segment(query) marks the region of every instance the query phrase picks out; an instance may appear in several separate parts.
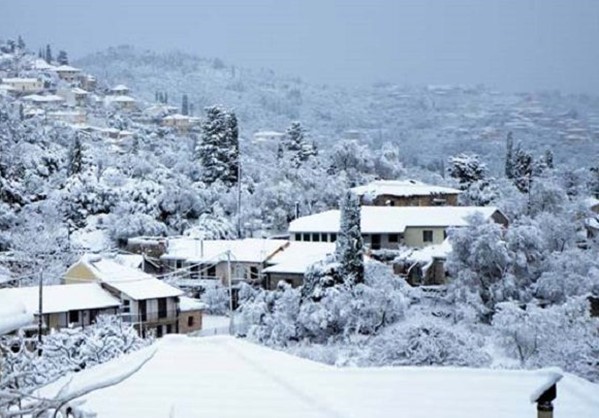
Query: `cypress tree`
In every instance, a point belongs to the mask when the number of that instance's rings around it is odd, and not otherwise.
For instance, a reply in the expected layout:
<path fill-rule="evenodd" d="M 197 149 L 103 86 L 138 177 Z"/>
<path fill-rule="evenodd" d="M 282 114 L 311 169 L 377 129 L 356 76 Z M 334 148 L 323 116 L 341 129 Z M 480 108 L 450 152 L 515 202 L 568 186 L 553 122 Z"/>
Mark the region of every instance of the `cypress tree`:
<path fill-rule="evenodd" d="M 83 168 L 83 147 L 80 139 L 78 135 L 77 135 L 69 152 L 68 165 L 67 169 L 69 177 L 81 173 Z"/>
<path fill-rule="evenodd" d="M 512 132 L 509 132 L 507 136 L 506 143 L 505 171 L 505 175 L 507 179 L 512 179 L 514 174 L 513 173 L 514 158 L 513 151 L 513 137 Z"/>
<path fill-rule="evenodd" d="M 60 50 L 57 56 L 57 61 L 59 65 L 68 65 L 69 63 L 68 57 L 66 51 L 62 50 Z"/>
<path fill-rule="evenodd" d="M 53 59 L 51 48 L 50 44 L 47 44 L 46 47 L 45 59 L 48 63 L 52 63 Z"/>
<path fill-rule="evenodd" d="M 358 198 L 349 190 L 342 199 L 340 210 L 340 228 L 336 244 L 336 258 L 340 265 L 339 270 L 341 278 L 346 285 L 351 286 L 364 281 L 363 244 L 363 240 L 361 232 L 361 218 L 360 207 Z"/>
<path fill-rule="evenodd" d="M 189 108 L 188 97 L 185 93 L 182 97 L 182 101 L 181 112 L 183 115 L 188 115 L 189 113 Z"/>

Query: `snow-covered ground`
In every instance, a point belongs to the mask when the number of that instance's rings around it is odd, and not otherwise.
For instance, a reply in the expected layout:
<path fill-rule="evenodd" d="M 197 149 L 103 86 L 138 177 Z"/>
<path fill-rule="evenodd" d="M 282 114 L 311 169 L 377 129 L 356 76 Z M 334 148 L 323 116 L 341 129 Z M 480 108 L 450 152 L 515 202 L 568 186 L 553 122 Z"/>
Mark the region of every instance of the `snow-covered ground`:
<path fill-rule="evenodd" d="M 202 322 L 202 330 L 194 334 L 194 336 L 202 336 L 225 335 L 229 334 L 230 319 L 226 316 L 212 315 L 203 315 Z"/>
<path fill-rule="evenodd" d="M 101 418 L 122 417 L 134 418 L 171 417 L 412 417 L 498 418 L 536 417 L 536 406 L 529 398 L 549 384 L 560 374 L 559 370 L 516 371 L 458 368 L 411 367 L 357 368 L 337 368 L 309 361 L 230 337 L 190 338 L 182 336 L 167 336 L 152 347 L 83 372 L 76 376 L 72 385 L 77 386 L 77 379 L 83 379 L 89 384 L 91 375 L 105 376 L 113 368 L 119 368 L 139 357 L 147 357 L 146 351 L 156 349 L 154 356 L 135 374 L 117 385 L 85 395 L 85 409 L 96 412 Z M 599 410 L 599 386 L 565 373 L 558 385 L 555 417 L 596 418 Z"/>

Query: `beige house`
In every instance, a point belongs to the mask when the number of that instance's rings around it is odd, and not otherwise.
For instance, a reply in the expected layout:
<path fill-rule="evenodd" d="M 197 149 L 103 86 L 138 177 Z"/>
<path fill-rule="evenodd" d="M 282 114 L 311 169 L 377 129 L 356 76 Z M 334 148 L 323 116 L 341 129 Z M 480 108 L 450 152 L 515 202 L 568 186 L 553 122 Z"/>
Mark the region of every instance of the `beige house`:
<path fill-rule="evenodd" d="M 458 206 L 458 197 L 461 191 L 453 188 L 430 185 L 414 180 L 378 180 L 365 185 L 352 188 L 351 191 L 359 197 L 362 205 L 381 206 Z"/>
<path fill-rule="evenodd" d="M 0 84 L 10 87 L 11 93 L 18 94 L 31 94 L 40 92 L 44 90 L 44 84 L 42 80 L 35 78 L 2 78 L 2 83 Z"/>
<path fill-rule="evenodd" d="M 445 240 L 447 229 L 451 227 L 460 227 L 468 225 L 468 216 L 480 213 L 484 218 L 507 226 L 508 222 L 507 218 L 495 207 L 426 206 L 420 207 L 393 207 L 361 206 L 361 230 L 365 245 L 373 250 L 384 249 L 397 249 L 401 245 L 416 248 L 421 248 L 429 245 L 440 244 Z M 289 230 L 291 240 L 307 242 L 336 242 L 340 224 L 340 210 L 331 210 L 322 213 L 298 218 L 290 223 Z"/>
<path fill-rule="evenodd" d="M 290 241 L 288 246 L 283 249 L 272 256 L 267 262 L 268 266 L 262 270 L 265 277 L 265 289 L 275 290 L 280 282 L 285 282 L 289 284 L 293 287 L 297 287 L 303 284 L 304 275 L 307 269 L 314 263 L 324 259 L 329 255 L 335 253 L 335 244 L 328 242 L 312 242 Z"/>
<path fill-rule="evenodd" d="M 135 99 L 129 96 L 125 95 L 118 95 L 116 96 L 106 96 L 104 99 L 104 104 L 109 107 L 115 108 L 124 111 L 132 111 L 137 109 L 137 103 Z"/>
<path fill-rule="evenodd" d="M 81 70 L 77 68 L 67 65 L 62 65 L 58 67 L 56 67 L 52 70 L 56 72 L 56 73 L 60 79 L 69 82 L 74 82 L 78 80 Z"/>
<path fill-rule="evenodd" d="M 133 324 L 143 336 L 149 331 L 154 332 L 157 337 L 178 332 L 179 297 L 183 295 L 182 291 L 134 268 L 128 267 L 112 259 L 87 255 L 68 269 L 64 278 L 65 284 L 74 284 L 90 282 L 96 282 L 121 301 L 121 314 L 124 320 Z"/>
<path fill-rule="evenodd" d="M 93 324 L 97 315 L 110 314 L 116 314 L 119 310 L 121 302 L 116 298 L 96 283 L 44 286 L 42 290 L 43 298 L 42 310 L 44 331 L 46 332 L 71 326 L 84 327 Z M 10 288 L 0 289 L 0 295 L 12 300 L 21 302 L 29 313 L 34 313 L 36 317 L 31 326 L 35 328 L 39 315 L 39 290 L 38 286 L 28 287 Z"/>
<path fill-rule="evenodd" d="M 180 311 L 178 322 L 179 333 L 186 334 L 192 332 L 200 331 L 202 327 L 203 312 L 208 306 L 198 300 L 183 296 L 180 299 L 180 303 L 179 307 Z"/>
<path fill-rule="evenodd" d="M 109 91 L 110 95 L 121 96 L 126 96 L 130 94 L 130 89 L 126 86 L 122 84 L 112 87 Z"/>
<path fill-rule="evenodd" d="M 80 111 L 53 111 L 46 113 L 46 118 L 51 121 L 60 121 L 68 123 L 77 124 L 82 124 L 86 123 L 87 119 L 86 114 Z"/>
<path fill-rule="evenodd" d="M 199 124 L 199 118 L 189 116 L 180 114 L 174 114 L 166 116 L 162 120 L 162 126 L 174 128 L 184 132 L 188 130 L 193 126 Z"/>

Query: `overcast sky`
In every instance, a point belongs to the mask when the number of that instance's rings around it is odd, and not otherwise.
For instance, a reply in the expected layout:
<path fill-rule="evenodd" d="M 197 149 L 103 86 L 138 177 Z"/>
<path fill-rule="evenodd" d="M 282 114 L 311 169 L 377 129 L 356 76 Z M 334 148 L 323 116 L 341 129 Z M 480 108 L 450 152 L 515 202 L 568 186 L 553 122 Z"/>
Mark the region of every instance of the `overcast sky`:
<path fill-rule="evenodd" d="M 12 1 L 0 0 L 0 37 L 22 35 L 33 49 L 51 42 L 54 50 L 66 49 L 72 58 L 111 46 L 126 44 L 158 50 L 178 49 L 209 57 L 219 57 L 232 64 L 255 67 L 266 67 L 290 75 L 298 75 L 308 81 L 343 84 L 364 84 L 376 81 L 388 81 L 409 84 L 481 83 L 504 90 L 560 89 L 564 91 L 599 93 L 599 0 L 238 0 L 104 0 L 100 1 L 32 0 Z"/>

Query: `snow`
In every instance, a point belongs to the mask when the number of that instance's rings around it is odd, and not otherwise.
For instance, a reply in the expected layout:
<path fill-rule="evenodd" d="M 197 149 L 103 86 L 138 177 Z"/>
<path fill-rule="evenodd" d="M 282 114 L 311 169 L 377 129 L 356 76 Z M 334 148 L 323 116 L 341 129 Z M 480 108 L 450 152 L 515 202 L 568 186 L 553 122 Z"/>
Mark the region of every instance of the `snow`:
<path fill-rule="evenodd" d="M 416 418 L 438 416 L 449 418 L 507 418 L 536 416 L 536 405 L 530 403 L 530 398 L 546 388 L 562 374 L 553 369 L 526 371 L 426 367 L 338 368 L 312 362 L 226 336 L 195 338 L 168 335 L 157 343 L 155 354 L 136 374 L 116 385 L 99 390 L 84 396 L 86 410 L 95 412 L 102 418 L 120 417 L 147 418 L 171 416 L 190 417 L 366 417 L 370 416 Z M 595 418 L 599 405 L 599 386 L 567 374 L 558 384 L 555 417 Z M 73 380 L 92 387 L 95 378 L 101 381 L 128 363 L 138 363 L 148 355 L 146 349 L 80 373 Z"/>
<path fill-rule="evenodd" d="M 97 283 L 87 283 L 83 284 L 55 285 L 43 287 L 43 303 L 42 310 L 44 314 L 65 312 L 79 310 L 96 309 L 114 307 L 120 306 L 120 301 L 111 295 Z M 0 289 L 0 298 L 6 298 L 11 300 L 18 301 L 23 304 L 28 312 L 37 313 L 39 309 L 39 291 L 37 286 L 27 287 Z"/>
<path fill-rule="evenodd" d="M 111 87 L 111 91 L 116 91 L 114 92 L 123 91 L 129 91 L 129 88 L 126 86 L 122 84 L 120 84 L 116 86 L 112 88 Z"/>
<path fill-rule="evenodd" d="M 465 207 L 449 206 L 427 207 L 391 207 L 361 206 L 361 229 L 363 234 L 380 233 L 403 233 L 407 227 L 437 227 L 464 226 L 468 225 L 467 218 L 479 211 L 488 220 L 498 209 L 494 207 Z M 289 233 L 302 232 L 323 232 L 335 233 L 339 231 L 340 219 L 340 210 L 331 210 L 317 214 L 298 218 L 290 223 Z"/>
<path fill-rule="evenodd" d="M 32 311 L 28 311 L 24 304 L 20 301 L 13 299 L 10 294 L 7 294 L 0 291 L 0 335 L 12 332 L 22 327 L 30 325 L 34 321 Z"/>
<path fill-rule="evenodd" d="M 239 240 L 207 240 L 195 239 L 191 237 L 180 237 L 167 240 L 167 253 L 160 258 L 166 259 L 183 259 L 193 263 L 197 263 L 211 261 L 223 261 L 227 259 L 227 251 L 231 251 L 231 260 L 236 262 L 257 263 L 262 263 L 267 261 L 271 256 L 285 247 L 289 241 L 250 238 Z"/>
<path fill-rule="evenodd" d="M 140 270 L 128 267 L 110 259 L 88 256 L 82 257 L 82 261 L 87 264 L 99 280 L 104 283 L 135 300 L 140 300 L 181 296 L 183 292 L 176 288 L 167 284 Z"/>
<path fill-rule="evenodd" d="M 72 93 L 82 95 L 87 95 L 88 93 L 87 91 L 78 87 L 76 87 L 72 89 Z"/>
<path fill-rule="evenodd" d="M 55 66 L 54 71 L 59 72 L 80 72 L 81 70 L 77 68 L 67 65 L 62 65 L 57 67 L 56 68 Z"/>
<path fill-rule="evenodd" d="M 34 78 L 21 78 L 16 77 L 12 78 L 1 78 L 1 82 L 10 84 L 14 83 L 38 83 L 39 81 L 38 79 Z"/>
<path fill-rule="evenodd" d="M 448 255 L 452 250 L 452 246 L 448 239 L 445 239 L 442 244 L 430 245 L 420 249 L 408 249 L 403 253 L 398 256 L 398 258 L 413 263 L 424 264 L 424 270 L 428 270 L 434 259 L 446 259 Z"/>
<path fill-rule="evenodd" d="M 117 96 L 106 96 L 104 99 L 106 103 L 114 102 L 127 103 L 132 103 L 136 101 L 135 99 L 129 96 L 125 95 L 119 95 Z"/>
<path fill-rule="evenodd" d="M 208 305 L 200 301 L 200 300 L 184 296 L 179 297 L 179 310 L 182 312 L 200 310 L 207 309 Z"/>
<path fill-rule="evenodd" d="M 455 189 L 446 187 L 430 185 L 414 180 L 378 180 L 365 185 L 352 188 L 351 191 L 357 195 L 367 195 L 375 197 L 381 195 L 386 195 L 402 197 L 421 196 L 426 196 L 434 194 L 458 194 L 462 191 Z"/>
<path fill-rule="evenodd" d="M 335 243 L 315 242 L 290 241 L 289 245 L 282 251 L 276 254 L 269 260 L 269 264 L 273 265 L 264 269 L 262 273 L 295 273 L 299 274 L 304 273 L 307 268 L 314 263 L 323 259 L 328 255 L 335 251 Z"/>
<path fill-rule="evenodd" d="M 28 101 L 44 103 L 57 102 L 63 102 L 64 98 L 60 96 L 51 94 L 49 95 L 43 95 L 34 94 L 23 97 L 23 101 Z"/>

